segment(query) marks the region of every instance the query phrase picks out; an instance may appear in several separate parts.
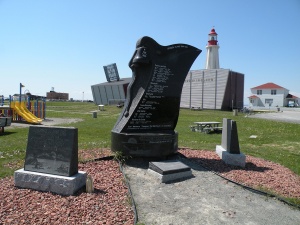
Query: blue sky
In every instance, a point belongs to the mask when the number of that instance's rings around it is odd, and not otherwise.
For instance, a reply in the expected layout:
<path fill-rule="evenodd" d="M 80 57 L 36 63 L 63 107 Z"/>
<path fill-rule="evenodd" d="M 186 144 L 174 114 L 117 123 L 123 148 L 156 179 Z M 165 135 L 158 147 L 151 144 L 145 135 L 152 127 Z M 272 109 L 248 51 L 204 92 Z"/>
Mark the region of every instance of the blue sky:
<path fill-rule="evenodd" d="M 268 82 L 272 82 L 289 89 L 290 93 L 300 97 L 300 0 L 253 0 L 249 1 L 235 0 L 216 0 L 212 1 L 192 0 L 158 0 L 144 1 L 130 0 L 124 1 L 76 0 L 0 0 L 0 95 L 8 96 L 19 93 L 19 82 L 24 84 L 23 92 L 27 90 L 32 94 L 45 96 L 52 87 L 58 92 L 68 92 L 70 98 L 92 100 L 91 85 L 106 82 L 103 66 L 116 62 L 121 78 L 131 77 L 131 71 L 128 64 L 135 48 L 136 41 L 143 36 L 150 36 L 162 45 L 181 43 L 192 45 L 203 51 L 196 60 L 191 69 L 204 69 L 206 56 L 207 36 L 213 26 L 218 34 L 220 67 L 245 74 L 245 104 L 247 104 L 251 88 Z"/>

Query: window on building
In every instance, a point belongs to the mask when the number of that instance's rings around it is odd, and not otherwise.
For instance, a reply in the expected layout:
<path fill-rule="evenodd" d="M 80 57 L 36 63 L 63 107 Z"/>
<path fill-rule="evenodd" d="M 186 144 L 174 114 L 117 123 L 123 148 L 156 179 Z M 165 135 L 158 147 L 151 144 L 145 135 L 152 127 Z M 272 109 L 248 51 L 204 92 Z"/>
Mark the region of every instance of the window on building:
<path fill-rule="evenodd" d="M 254 99 L 250 99 L 250 103 L 254 103 Z"/>
<path fill-rule="evenodd" d="M 271 95 L 276 95 L 276 90 L 271 90 Z"/>
<path fill-rule="evenodd" d="M 262 95 L 262 90 L 257 90 L 257 95 Z"/>
<path fill-rule="evenodd" d="M 265 99 L 265 104 L 272 104 L 273 103 L 273 99 Z"/>

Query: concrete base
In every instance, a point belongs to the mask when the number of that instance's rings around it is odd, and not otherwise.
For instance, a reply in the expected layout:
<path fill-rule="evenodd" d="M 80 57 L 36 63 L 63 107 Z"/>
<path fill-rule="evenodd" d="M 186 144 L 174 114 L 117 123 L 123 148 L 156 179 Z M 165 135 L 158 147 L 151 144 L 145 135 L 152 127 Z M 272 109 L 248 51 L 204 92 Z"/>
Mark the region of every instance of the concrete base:
<path fill-rule="evenodd" d="M 16 187 L 32 189 L 45 192 L 52 192 L 61 195 L 72 195 L 86 184 L 86 179 L 87 175 L 86 172 L 80 171 L 76 174 L 70 177 L 40 173 L 36 172 L 26 171 L 24 169 L 20 169 L 14 172 L 14 177 L 15 185 Z"/>
<path fill-rule="evenodd" d="M 182 179 L 189 178 L 193 177 L 192 171 L 176 172 L 178 173 L 167 174 L 163 175 L 150 169 L 148 169 L 148 173 L 159 179 L 162 182 L 160 183 L 165 183 Z"/>
<path fill-rule="evenodd" d="M 246 157 L 243 153 L 237 154 L 231 154 L 226 151 L 221 145 L 217 145 L 216 148 L 216 152 L 219 156 L 226 164 L 243 167 L 243 168 L 245 167 Z"/>
<path fill-rule="evenodd" d="M 178 133 L 175 131 L 167 131 L 159 133 L 154 133 L 156 132 L 150 133 L 118 133 L 113 130 L 111 133 L 111 150 L 114 152 L 121 152 L 125 155 L 131 156 L 142 157 L 164 158 L 164 157 L 172 155 L 176 153 L 178 149 Z"/>
<path fill-rule="evenodd" d="M 192 173 L 191 168 L 185 164 L 180 161 L 176 160 L 164 160 L 166 161 L 153 162 L 149 162 L 149 167 L 148 172 L 156 177 L 163 183 L 165 183 L 177 180 L 182 179 L 188 178 L 193 176 Z"/>

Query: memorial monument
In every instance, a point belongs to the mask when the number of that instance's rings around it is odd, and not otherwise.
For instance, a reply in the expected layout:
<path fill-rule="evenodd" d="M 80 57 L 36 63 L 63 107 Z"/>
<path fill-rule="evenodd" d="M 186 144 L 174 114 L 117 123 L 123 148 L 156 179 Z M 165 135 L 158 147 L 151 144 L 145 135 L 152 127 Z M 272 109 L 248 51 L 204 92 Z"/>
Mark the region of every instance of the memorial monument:
<path fill-rule="evenodd" d="M 156 41 L 149 37 L 143 37 L 137 41 L 135 51 L 129 63 L 132 73 L 132 82 L 128 85 L 126 102 L 122 111 L 114 127 L 111 132 L 112 151 L 121 151 L 124 155 L 154 157 L 162 157 L 170 155 L 177 152 L 178 144 L 178 133 L 174 130 L 177 124 L 180 106 L 180 100 L 183 83 L 190 68 L 197 57 L 202 51 L 190 45 L 182 44 L 175 44 L 167 46 L 161 46 Z"/>
<path fill-rule="evenodd" d="M 245 164 L 246 156 L 242 153 L 240 151 L 238 136 L 236 121 L 230 119 L 224 118 L 223 119 L 222 141 L 221 145 L 217 145 L 216 148 L 216 152 L 223 161 L 227 164 L 236 166 L 245 167 Z"/>
<path fill-rule="evenodd" d="M 24 169 L 17 170 L 14 174 L 15 184 L 17 187 L 33 189 L 41 191 L 47 191 L 63 195 L 71 195 L 85 185 L 86 177 L 86 173 L 82 171 L 78 171 L 78 129 L 73 127 L 34 126 L 30 126 L 29 129 Z"/>

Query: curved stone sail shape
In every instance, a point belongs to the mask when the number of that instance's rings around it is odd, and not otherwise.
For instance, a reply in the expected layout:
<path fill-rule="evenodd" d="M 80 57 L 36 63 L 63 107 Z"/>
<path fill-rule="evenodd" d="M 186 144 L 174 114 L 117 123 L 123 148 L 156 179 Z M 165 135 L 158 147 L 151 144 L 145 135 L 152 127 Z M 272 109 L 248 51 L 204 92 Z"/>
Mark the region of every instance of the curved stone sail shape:
<path fill-rule="evenodd" d="M 126 101 L 123 109 L 112 131 L 112 151 L 120 151 L 128 155 L 159 157 L 174 154 L 177 150 L 178 133 L 174 130 L 177 124 L 179 114 L 181 93 L 183 84 L 190 68 L 197 57 L 202 51 L 188 44 L 175 44 L 167 46 L 161 46 L 156 41 L 149 37 L 143 37 L 137 41 L 135 51 L 128 65 L 132 70 L 132 80 L 128 87 Z"/>

